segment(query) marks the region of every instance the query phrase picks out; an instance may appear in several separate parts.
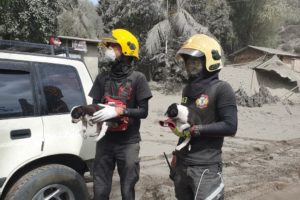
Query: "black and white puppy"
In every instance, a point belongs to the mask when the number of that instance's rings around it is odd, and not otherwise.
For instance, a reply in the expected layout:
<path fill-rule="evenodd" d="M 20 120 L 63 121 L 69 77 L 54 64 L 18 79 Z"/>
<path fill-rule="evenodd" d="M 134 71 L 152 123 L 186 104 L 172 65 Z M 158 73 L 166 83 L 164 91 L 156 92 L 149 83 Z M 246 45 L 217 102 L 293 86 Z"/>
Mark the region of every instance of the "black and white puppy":
<path fill-rule="evenodd" d="M 93 126 L 93 123 L 91 119 L 93 115 L 96 111 L 100 110 L 104 107 L 102 107 L 96 104 L 91 104 L 89 105 L 83 106 L 79 106 L 73 107 L 70 113 L 71 113 L 72 121 L 73 123 L 77 123 L 80 121 L 82 121 L 82 130 L 84 138 L 87 138 L 87 134 L 86 129 L 87 131 L 87 125 Z M 97 123 L 96 134 L 94 135 L 90 135 L 90 137 L 94 137 L 97 136 L 95 139 L 95 141 L 99 141 L 105 134 L 108 128 L 108 126 L 107 122 L 99 122 L 101 123 Z"/>
<path fill-rule="evenodd" d="M 196 110 L 186 106 L 175 103 L 172 103 L 168 108 L 165 114 L 165 115 L 175 123 L 179 131 L 182 131 L 194 125 L 198 125 L 201 124 L 201 119 L 199 114 Z M 185 138 L 185 140 L 175 148 L 178 152 L 180 150 L 188 144 L 190 140 L 190 138 Z"/>

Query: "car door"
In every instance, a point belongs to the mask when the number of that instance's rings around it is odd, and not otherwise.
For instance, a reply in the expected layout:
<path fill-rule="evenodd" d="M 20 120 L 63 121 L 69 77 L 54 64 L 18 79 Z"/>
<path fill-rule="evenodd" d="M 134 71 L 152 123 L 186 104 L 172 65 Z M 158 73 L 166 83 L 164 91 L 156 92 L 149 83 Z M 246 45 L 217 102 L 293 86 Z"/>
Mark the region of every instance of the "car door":
<path fill-rule="evenodd" d="M 92 159 L 94 157 L 95 145 L 91 138 L 84 139 L 82 135 L 82 129 L 81 122 L 75 124 L 71 122 L 70 110 L 75 106 L 87 104 L 85 92 L 84 92 L 80 77 L 75 67 L 69 65 L 45 63 L 34 63 L 39 75 L 40 86 L 42 89 L 44 98 L 43 109 L 44 111 L 42 119 L 44 124 L 45 142 L 45 154 L 71 154 L 80 156 L 84 160 Z M 92 151 L 86 151 L 90 149 Z"/>
<path fill-rule="evenodd" d="M 40 155 L 42 151 L 44 138 L 43 135 L 43 124 L 39 113 L 38 98 L 33 71 L 29 62 L 25 62 L 0 59 L 0 177 L 7 177 L 24 163 Z"/>

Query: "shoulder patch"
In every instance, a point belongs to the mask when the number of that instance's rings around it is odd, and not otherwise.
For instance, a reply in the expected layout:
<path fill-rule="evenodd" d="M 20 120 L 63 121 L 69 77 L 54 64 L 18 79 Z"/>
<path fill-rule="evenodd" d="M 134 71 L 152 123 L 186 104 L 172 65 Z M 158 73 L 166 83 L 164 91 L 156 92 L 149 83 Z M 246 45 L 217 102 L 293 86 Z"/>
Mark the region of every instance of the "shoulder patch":
<path fill-rule="evenodd" d="M 197 107 L 201 109 L 205 108 L 207 107 L 209 102 L 209 98 L 208 95 L 204 94 L 202 94 L 197 100 L 196 98 L 196 103 L 195 101 Z"/>

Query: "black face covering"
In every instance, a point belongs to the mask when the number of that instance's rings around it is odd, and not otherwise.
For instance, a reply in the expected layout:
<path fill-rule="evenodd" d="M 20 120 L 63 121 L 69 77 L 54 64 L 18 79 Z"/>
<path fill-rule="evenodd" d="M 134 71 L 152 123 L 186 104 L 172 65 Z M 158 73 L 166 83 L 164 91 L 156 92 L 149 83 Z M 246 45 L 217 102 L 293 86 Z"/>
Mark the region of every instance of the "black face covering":
<path fill-rule="evenodd" d="M 113 80 L 120 80 L 125 78 L 129 76 L 133 71 L 133 67 L 129 64 L 121 57 L 121 59 L 116 61 L 117 62 L 112 63 L 111 68 L 110 75 Z"/>
<path fill-rule="evenodd" d="M 184 92 L 184 96 L 186 96 L 190 98 L 196 98 L 201 94 L 204 92 L 205 88 L 207 88 L 212 81 L 220 79 L 218 75 L 220 70 L 219 70 L 212 72 L 208 72 L 205 67 L 203 67 L 201 71 L 196 75 L 189 77 L 187 86 L 186 87 Z M 202 66 L 205 66 L 205 61 L 204 60 L 204 65 Z"/>

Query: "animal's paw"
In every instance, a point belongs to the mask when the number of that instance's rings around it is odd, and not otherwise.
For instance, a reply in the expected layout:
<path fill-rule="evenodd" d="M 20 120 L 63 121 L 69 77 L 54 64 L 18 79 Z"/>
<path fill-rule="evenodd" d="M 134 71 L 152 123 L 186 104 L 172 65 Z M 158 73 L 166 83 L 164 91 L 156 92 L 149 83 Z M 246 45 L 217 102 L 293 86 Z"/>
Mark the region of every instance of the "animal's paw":
<path fill-rule="evenodd" d="M 82 137 L 85 139 L 87 139 L 88 135 L 87 137 L 87 132 L 83 130 L 82 131 Z"/>
<path fill-rule="evenodd" d="M 92 126 L 95 124 L 93 122 L 92 119 L 89 119 L 88 122 L 89 125 Z"/>
<path fill-rule="evenodd" d="M 82 135 L 85 140 L 87 137 L 87 127 L 85 123 L 83 123 L 82 126 Z"/>
<path fill-rule="evenodd" d="M 72 123 L 77 123 L 82 119 L 78 119 L 72 118 L 71 122 L 72 120 Z"/>

